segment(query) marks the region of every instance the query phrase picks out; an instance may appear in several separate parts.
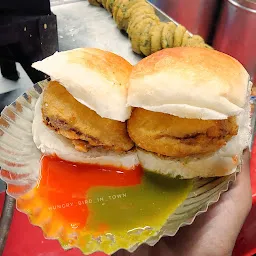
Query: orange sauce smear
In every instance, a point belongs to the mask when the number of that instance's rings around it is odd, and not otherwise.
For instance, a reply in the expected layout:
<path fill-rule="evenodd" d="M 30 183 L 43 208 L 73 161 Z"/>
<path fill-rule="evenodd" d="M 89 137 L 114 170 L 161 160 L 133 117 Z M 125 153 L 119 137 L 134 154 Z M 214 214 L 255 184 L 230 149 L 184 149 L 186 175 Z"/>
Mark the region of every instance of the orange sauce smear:
<path fill-rule="evenodd" d="M 49 209 L 52 208 L 55 216 L 58 215 L 63 219 L 66 225 L 72 226 L 76 226 L 75 229 L 82 229 L 86 224 L 87 219 L 90 214 L 88 210 L 87 192 L 90 188 L 98 186 L 109 186 L 114 187 L 129 186 L 133 186 L 141 183 L 143 171 L 141 167 L 137 166 L 132 169 L 127 169 L 110 166 L 104 166 L 93 164 L 87 164 L 68 162 L 61 159 L 55 156 L 43 156 L 41 163 L 41 176 L 38 184 L 36 188 L 36 194 L 45 201 Z"/>

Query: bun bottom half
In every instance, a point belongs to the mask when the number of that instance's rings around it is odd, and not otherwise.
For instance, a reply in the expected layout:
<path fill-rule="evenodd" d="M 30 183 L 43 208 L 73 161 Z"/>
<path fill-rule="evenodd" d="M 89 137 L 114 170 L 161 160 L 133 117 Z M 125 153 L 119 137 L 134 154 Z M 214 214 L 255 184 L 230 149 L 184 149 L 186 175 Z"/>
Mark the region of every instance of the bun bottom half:
<path fill-rule="evenodd" d="M 189 179 L 200 177 L 206 178 L 207 177 L 213 177 L 224 176 L 229 175 L 235 172 L 237 168 L 241 161 L 241 157 L 237 155 L 232 156 L 221 156 L 217 154 L 212 155 L 208 156 L 200 157 L 174 158 L 163 156 L 150 152 L 148 152 L 142 149 L 138 148 L 137 151 L 138 157 L 141 164 L 144 169 L 155 173 L 165 175 L 172 178 Z"/>

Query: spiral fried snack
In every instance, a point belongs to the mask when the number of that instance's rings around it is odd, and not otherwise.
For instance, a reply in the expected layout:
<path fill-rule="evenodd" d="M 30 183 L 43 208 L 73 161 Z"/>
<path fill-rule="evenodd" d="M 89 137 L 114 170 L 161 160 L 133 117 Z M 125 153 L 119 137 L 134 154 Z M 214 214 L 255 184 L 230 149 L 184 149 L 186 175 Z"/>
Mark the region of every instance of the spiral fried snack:
<path fill-rule="evenodd" d="M 135 53 L 147 56 L 162 49 L 183 46 L 211 48 L 210 46 L 206 44 L 203 38 L 198 35 L 191 36 L 183 25 L 177 25 L 172 22 L 161 22 L 155 12 L 154 8 L 145 0 L 89 0 L 90 4 L 97 6 L 101 5 L 111 13 L 119 29 L 127 32 L 132 45 L 132 49 Z"/>
<path fill-rule="evenodd" d="M 100 6 L 101 4 L 96 0 L 88 0 L 91 5 Z"/>

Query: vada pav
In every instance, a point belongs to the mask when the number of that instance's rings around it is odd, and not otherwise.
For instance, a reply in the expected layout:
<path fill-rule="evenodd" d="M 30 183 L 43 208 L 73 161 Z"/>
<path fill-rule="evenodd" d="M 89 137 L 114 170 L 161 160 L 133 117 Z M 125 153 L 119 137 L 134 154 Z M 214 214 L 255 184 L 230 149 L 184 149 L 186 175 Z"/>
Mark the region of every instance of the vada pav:
<path fill-rule="evenodd" d="M 59 52 L 41 61 L 34 63 L 33 67 L 49 75 L 51 80 L 46 87 L 36 105 L 35 110 L 35 116 L 32 129 L 35 143 L 42 152 L 48 154 L 55 154 L 62 159 L 75 162 L 91 163 L 130 167 L 138 162 L 136 153 L 132 149 L 134 145 L 127 132 L 126 121 L 129 117 L 131 112 L 131 108 L 126 106 L 128 81 L 132 69 L 132 65 L 121 57 L 109 52 L 92 48 L 81 48 L 63 52 Z"/>
<path fill-rule="evenodd" d="M 250 137 L 250 114 L 249 99 L 251 87 L 248 74 L 242 65 L 232 57 L 214 50 L 202 48 L 178 47 L 180 48 L 165 49 L 153 54 L 139 62 L 134 68 L 131 74 L 128 92 L 128 106 L 134 107 L 128 123 L 128 134 L 137 146 L 139 160 L 146 170 L 175 177 L 186 178 L 222 176 L 235 172 L 240 162 L 243 151 L 249 145 Z"/>

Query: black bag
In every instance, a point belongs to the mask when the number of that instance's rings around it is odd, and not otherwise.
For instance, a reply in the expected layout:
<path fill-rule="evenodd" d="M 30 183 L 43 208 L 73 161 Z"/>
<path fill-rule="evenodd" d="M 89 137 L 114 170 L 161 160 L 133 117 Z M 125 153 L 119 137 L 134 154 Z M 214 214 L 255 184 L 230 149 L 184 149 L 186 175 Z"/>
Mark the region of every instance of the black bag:
<path fill-rule="evenodd" d="M 12 15 L 21 16 L 26 15 L 24 16 L 33 15 L 47 15 L 51 13 L 50 8 L 50 1 L 48 0 L 0 0 L 0 15 Z"/>
<path fill-rule="evenodd" d="M 0 0 L 0 67 L 2 75 L 6 78 L 13 80 L 17 80 L 19 77 L 15 66 L 15 62 L 19 62 L 28 75 L 34 83 L 46 78 L 44 74 L 33 69 L 30 65 L 35 61 L 40 60 L 51 55 L 58 50 L 57 22 L 56 17 L 53 13 L 51 13 L 49 0 Z"/>

